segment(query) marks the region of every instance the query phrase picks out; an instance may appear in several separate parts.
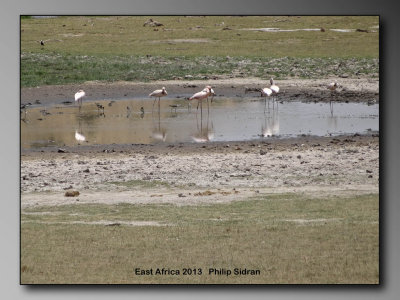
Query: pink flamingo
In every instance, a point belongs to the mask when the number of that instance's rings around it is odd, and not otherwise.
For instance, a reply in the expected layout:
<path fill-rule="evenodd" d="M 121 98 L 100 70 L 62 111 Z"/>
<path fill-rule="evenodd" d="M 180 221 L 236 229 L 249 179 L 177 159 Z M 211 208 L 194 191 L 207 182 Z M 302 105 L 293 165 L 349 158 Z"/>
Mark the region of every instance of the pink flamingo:
<path fill-rule="evenodd" d="M 198 100 L 198 104 L 200 103 L 201 109 L 201 114 L 202 112 L 202 101 L 203 99 L 207 99 L 207 105 L 208 103 L 208 97 L 214 92 L 211 87 L 212 86 L 206 86 L 201 92 L 195 93 L 191 98 L 190 96 L 189 100 Z M 198 110 L 198 105 L 197 107 Z"/>
<path fill-rule="evenodd" d="M 160 89 L 153 91 L 150 95 L 149 93 L 149 97 L 155 97 L 155 99 L 153 103 L 153 111 L 154 109 L 154 105 L 158 97 L 158 105 L 160 110 L 160 98 L 167 95 L 167 91 L 166 91 L 165 87 L 162 87 L 162 89 Z"/>

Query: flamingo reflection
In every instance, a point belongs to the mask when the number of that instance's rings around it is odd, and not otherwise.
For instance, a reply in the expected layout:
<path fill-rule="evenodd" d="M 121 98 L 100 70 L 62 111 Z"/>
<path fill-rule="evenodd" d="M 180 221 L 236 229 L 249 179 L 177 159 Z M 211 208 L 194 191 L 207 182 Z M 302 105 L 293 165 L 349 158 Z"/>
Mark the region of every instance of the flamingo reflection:
<path fill-rule="evenodd" d="M 278 110 L 273 110 L 272 113 L 266 114 L 264 119 L 264 123 L 261 128 L 261 136 L 264 137 L 270 137 L 274 136 L 279 135 L 279 117 Z"/>
<path fill-rule="evenodd" d="M 79 119 L 79 131 L 77 128 L 75 131 L 75 139 L 78 143 L 86 141 L 86 137 L 83 135 L 82 130 L 81 119 Z"/>
<path fill-rule="evenodd" d="M 196 114 L 197 128 L 197 133 L 191 136 L 193 141 L 197 143 L 201 143 L 208 142 L 213 140 L 215 135 L 212 120 L 210 123 L 209 113 L 207 113 L 207 118 L 205 126 L 203 128 L 203 119 L 201 116 L 200 120 L 200 124 L 197 116 Z"/>
<path fill-rule="evenodd" d="M 153 123 L 154 127 L 152 133 L 152 137 L 156 140 L 164 142 L 166 141 L 167 134 L 166 129 L 161 127 L 161 121 L 160 114 L 160 110 L 158 110 L 158 120 L 156 121 L 153 114 Z"/>

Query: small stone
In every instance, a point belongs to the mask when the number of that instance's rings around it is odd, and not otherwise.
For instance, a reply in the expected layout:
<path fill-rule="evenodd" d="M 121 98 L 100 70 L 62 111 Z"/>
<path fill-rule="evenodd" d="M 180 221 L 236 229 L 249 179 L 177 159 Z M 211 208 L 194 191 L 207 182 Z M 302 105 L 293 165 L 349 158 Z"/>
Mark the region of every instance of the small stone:
<path fill-rule="evenodd" d="M 66 193 L 65 191 L 65 196 L 68 197 L 74 197 L 79 196 L 80 192 L 79 194 L 79 191 L 67 191 Z"/>

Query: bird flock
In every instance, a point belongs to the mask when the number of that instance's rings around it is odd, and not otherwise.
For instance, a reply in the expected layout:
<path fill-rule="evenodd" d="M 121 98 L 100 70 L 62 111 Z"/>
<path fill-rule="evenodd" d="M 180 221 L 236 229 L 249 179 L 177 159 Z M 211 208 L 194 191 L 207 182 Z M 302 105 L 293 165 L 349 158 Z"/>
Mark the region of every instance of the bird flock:
<path fill-rule="evenodd" d="M 189 102 L 189 107 L 191 106 L 190 101 L 197 100 L 197 111 L 200 105 L 201 113 L 202 111 L 202 103 L 205 98 L 207 102 L 207 108 L 209 112 L 209 97 L 211 97 L 211 104 L 213 101 L 213 99 L 216 94 L 211 86 L 207 85 L 203 90 L 194 94 L 188 98 Z M 269 98 L 272 97 L 272 102 L 273 108 L 275 104 L 278 106 L 277 96 L 280 90 L 279 86 L 275 84 L 274 79 L 270 77 L 270 86 L 260 89 L 261 97 L 265 97 L 265 104 L 264 113 L 267 107 L 267 103 L 269 108 Z M 160 111 L 160 103 L 161 97 L 167 96 L 168 94 L 165 87 L 161 87 L 163 88 L 155 90 L 148 95 L 150 97 L 154 97 L 153 108 L 158 99 L 158 108 Z M 333 96 L 335 92 L 339 86 L 337 82 L 330 82 L 327 87 L 331 92 L 330 103 L 330 109 L 332 115 L 333 113 Z M 82 89 L 75 93 L 75 102 L 77 102 L 80 108 L 82 105 L 83 98 L 87 95 Z M 98 110 L 102 110 L 104 115 L 104 107 L 100 104 L 96 103 Z M 177 105 L 170 105 L 171 109 L 175 109 L 176 112 Z M 141 107 L 141 112 L 144 113 L 143 107 Z"/>
<path fill-rule="evenodd" d="M 194 94 L 188 98 L 189 102 L 189 106 L 191 100 L 197 100 L 197 111 L 200 105 L 201 112 L 202 110 L 202 103 L 205 98 L 207 102 L 207 108 L 209 112 L 209 97 L 211 97 L 210 101 L 212 104 L 213 99 L 216 94 L 212 87 L 208 84 L 203 90 Z M 273 95 L 272 101 L 277 103 L 276 96 L 279 92 L 279 88 L 274 82 L 273 77 L 270 80 L 270 87 L 268 87 L 261 89 L 261 96 L 265 98 L 266 103 L 267 101 L 267 97 Z M 152 92 L 147 96 L 154 97 L 153 108 L 154 111 L 154 105 L 158 99 L 158 107 L 160 111 L 160 103 L 161 97 L 167 96 L 168 94 L 165 87 L 160 88 L 162 89 L 158 89 Z M 81 108 L 83 99 L 87 95 L 82 89 L 75 93 L 75 103 L 76 101 Z M 104 106 L 100 105 L 101 104 L 96 103 L 98 109 L 104 111 Z M 176 110 L 177 106 L 175 105 L 170 106 Z M 142 107 L 141 110 L 143 114 L 143 107 Z"/>
<path fill-rule="evenodd" d="M 202 113 L 202 103 L 206 99 L 208 112 L 209 112 L 209 99 L 211 96 L 211 104 L 216 93 L 211 86 L 207 85 L 204 89 L 194 94 L 187 99 L 189 102 L 188 109 L 191 105 L 191 101 L 197 100 L 197 112 L 200 106 L 201 115 Z M 261 95 L 265 100 L 264 112 L 266 111 L 267 103 L 269 109 L 269 98 L 271 97 L 275 114 L 275 105 L 278 106 L 277 96 L 280 90 L 279 86 L 275 84 L 274 79 L 270 77 L 270 86 L 260 89 Z M 265 124 L 262 129 L 262 136 L 266 137 L 274 135 L 279 129 L 279 122 L 277 122 L 277 115 L 274 114 L 274 117 L 271 124 Z M 148 95 L 152 99 L 154 96 L 153 107 L 153 112 L 155 104 L 158 99 L 158 111 L 160 114 L 160 104 L 161 98 L 168 95 L 165 86 L 160 89 L 155 90 Z M 333 96 L 339 85 L 337 82 L 333 82 L 327 85 L 327 89 L 331 91 L 330 106 L 331 114 L 333 114 Z M 75 102 L 79 104 L 79 109 L 81 108 L 83 99 L 87 94 L 82 89 L 75 93 Z M 80 142 L 85 141 L 85 137 L 80 133 L 77 130 L 75 134 L 75 139 Z M 158 130 L 156 133 L 158 138 L 165 141 L 165 132 Z M 95 103 L 100 113 L 101 110 L 104 116 L 104 106 L 98 103 Z M 127 115 L 129 116 L 131 112 L 131 108 L 127 106 Z M 142 119 L 144 114 L 144 109 L 143 107 L 140 108 Z M 179 105 L 170 105 L 171 109 L 176 109 Z"/>

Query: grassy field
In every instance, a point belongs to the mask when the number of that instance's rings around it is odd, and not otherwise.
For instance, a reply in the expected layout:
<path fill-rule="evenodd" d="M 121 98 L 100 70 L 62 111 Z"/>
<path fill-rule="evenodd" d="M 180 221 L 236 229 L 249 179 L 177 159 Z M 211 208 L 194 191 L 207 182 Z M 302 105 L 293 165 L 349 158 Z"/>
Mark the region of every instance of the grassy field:
<path fill-rule="evenodd" d="M 148 16 L 91 17 L 77 16 L 61 16 L 63 17 L 41 19 L 27 18 L 21 19 L 21 87 L 29 86 L 76 83 L 92 80 L 111 81 L 123 80 L 132 81 L 147 81 L 165 79 L 173 79 L 189 75 L 194 79 L 200 79 L 214 75 L 267 77 L 286 78 L 293 77 L 310 78 L 345 75 L 349 76 L 368 75 L 377 76 L 379 71 L 379 18 L 367 16 L 309 16 L 305 17 L 269 16 L 250 17 L 228 16 L 185 17 L 181 16 L 157 16 L 152 18 L 165 25 L 158 27 L 143 26 Z M 265 28 L 278 28 L 287 30 L 310 29 L 318 29 L 323 27 L 326 31 L 293 31 L 265 32 L 250 29 Z M 352 32 L 337 32 L 329 29 L 352 29 Z M 40 46 L 40 40 L 45 42 L 45 46 Z M 357 28 L 368 32 L 355 31 Z"/>
<path fill-rule="evenodd" d="M 24 210 L 21 216 L 21 283 L 230 283 L 333 283 L 379 283 L 379 229 L 378 208 L 379 196 L 374 194 L 349 198 L 332 197 L 319 199 L 296 194 L 277 195 L 264 195 L 245 201 L 222 204 L 193 206 L 153 205 L 76 205 L 32 208 Z M 242 268 L 260 270 L 260 275 L 243 275 L 217 276 L 208 274 L 209 268 L 226 269 Z M 135 275 L 134 268 L 147 269 L 167 268 L 181 271 L 181 275 Z M 202 268 L 202 275 L 182 275 L 183 268 Z M 131 226 L 128 222 L 156 222 L 158 226 Z"/>

